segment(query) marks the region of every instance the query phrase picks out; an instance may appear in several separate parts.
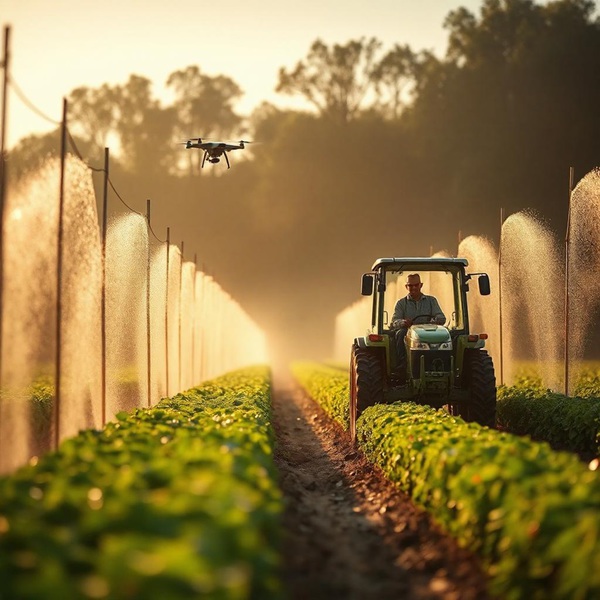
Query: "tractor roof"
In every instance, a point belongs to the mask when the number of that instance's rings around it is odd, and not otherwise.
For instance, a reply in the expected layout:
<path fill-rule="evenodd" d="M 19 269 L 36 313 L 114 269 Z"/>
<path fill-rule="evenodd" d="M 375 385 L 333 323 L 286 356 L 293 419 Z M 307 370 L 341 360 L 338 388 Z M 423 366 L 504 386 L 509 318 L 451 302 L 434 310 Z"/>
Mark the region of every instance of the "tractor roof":
<path fill-rule="evenodd" d="M 400 257 L 398 258 L 379 258 L 374 263 L 372 269 L 374 271 L 382 268 L 402 271 L 408 269 L 412 270 L 435 271 L 452 269 L 452 267 L 464 268 L 468 266 L 468 262 L 465 258 L 429 257 Z"/>

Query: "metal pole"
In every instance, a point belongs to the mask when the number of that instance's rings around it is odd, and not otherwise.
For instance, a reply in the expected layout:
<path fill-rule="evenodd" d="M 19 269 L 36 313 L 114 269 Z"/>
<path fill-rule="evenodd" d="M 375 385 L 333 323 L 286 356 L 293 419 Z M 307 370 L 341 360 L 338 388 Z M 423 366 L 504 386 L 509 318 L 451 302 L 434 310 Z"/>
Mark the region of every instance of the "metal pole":
<path fill-rule="evenodd" d="M 2 104 L 1 117 L 0 140 L 0 390 L 2 387 L 2 368 L 3 312 L 4 266 L 4 237 L 3 233 L 4 223 L 4 213 L 6 186 L 6 150 L 5 145 L 7 113 L 7 97 L 10 57 L 9 47 L 10 33 L 10 26 L 4 27 L 4 53 L 2 62 L 3 70 Z M 0 393 L 0 424 L 2 420 L 2 399 Z"/>
<path fill-rule="evenodd" d="M 168 329 L 169 325 L 168 312 L 169 305 L 168 301 L 169 295 L 169 260 L 170 238 L 170 228 L 167 226 L 166 245 L 167 243 L 166 252 L 166 278 L 165 301 L 165 354 L 166 376 L 166 396 L 169 397 L 169 334 Z"/>
<path fill-rule="evenodd" d="M 61 128 L 60 184 L 59 195 L 58 231 L 57 242 L 57 268 L 56 291 L 57 295 L 56 306 L 56 349 L 55 382 L 54 423 L 54 449 L 57 449 L 60 441 L 60 415 L 61 385 L 62 339 L 61 325 L 62 317 L 62 284 L 63 254 L 62 254 L 64 231 L 64 197 L 65 175 L 66 149 L 67 117 L 67 100 L 63 98 L 63 106 Z"/>
<path fill-rule="evenodd" d="M 179 311 L 178 334 L 179 338 L 178 351 L 179 356 L 178 365 L 178 376 L 179 374 L 178 392 L 182 390 L 182 323 L 183 301 L 183 273 L 184 251 L 184 241 L 181 241 L 181 248 L 180 274 L 179 281 Z"/>
<path fill-rule="evenodd" d="M 106 352 L 106 250 L 107 228 L 108 187 L 109 171 L 109 148 L 105 147 L 104 162 L 104 177 L 103 200 L 102 231 L 102 281 L 101 304 L 101 364 L 102 382 L 101 386 L 102 402 L 102 426 L 106 425 L 106 389 L 107 385 Z"/>
<path fill-rule="evenodd" d="M 197 267 L 197 255 L 195 252 L 194 257 L 194 273 L 193 284 L 192 307 L 192 322 L 191 326 L 192 334 L 191 363 L 191 374 L 192 378 L 191 385 L 194 386 L 198 383 L 195 374 L 195 359 L 196 337 L 196 289 Z"/>
<path fill-rule="evenodd" d="M 500 236 L 498 256 L 498 287 L 499 309 L 499 349 L 500 371 L 500 384 L 504 385 L 503 334 L 503 323 L 502 300 L 502 231 L 504 220 L 503 207 L 500 210 Z"/>
<path fill-rule="evenodd" d="M 4 51 L 2 63 L 3 71 L 2 102 L 0 140 L 0 216 L 3 216 L 5 199 L 6 181 L 6 133 L 7 111 L 7 96 L 9 76 L 10 52 L 9 53 L 10 26 L 4 27 Z M 2 232 L 0 232 L 0 241 L 2 238 Z"/>
<path fill-rule="evenodd" d="M 151 329 L 150 306 L 150 287 L 151 265 L 150 242 L 150 235 L 148 235 L 146 281 L 146 316 L 147 338 L 147 395 L 148 393 L 147 402 L 149 408 L 152 404 L 151 399 Z M 148 234 L 150 233 L 151 224 L 151 203 L 150 199 L 147 199 L 147 208 L 146 215 L 148 231 Z"/>
<path fill-rule="evenodd" d="M 570 265 L 569 256 L 570 234 L 570 223 L 571 201 L 574 177 L 574 167 L 570 167 L 569 172 L 569 192 L 568 201 L 567 224 L 565 239 L 565 295 L 564 318 L 564 391 L 565 396 L 569 396 L 569 334 L 570 330 L 569 323 L 570 296 L 569 291 L 569 271 Z"/>

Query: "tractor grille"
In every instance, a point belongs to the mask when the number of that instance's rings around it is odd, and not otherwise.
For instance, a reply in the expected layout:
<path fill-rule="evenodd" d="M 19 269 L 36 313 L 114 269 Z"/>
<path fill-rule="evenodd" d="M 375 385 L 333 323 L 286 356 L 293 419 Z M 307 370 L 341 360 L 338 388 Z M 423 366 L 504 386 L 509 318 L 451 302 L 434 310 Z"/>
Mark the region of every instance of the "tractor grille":
<path fill-rule="evenodd" d="M 451 368 L 451 351 L 441 350 L 411 350 L 412 379 L 420 379 L 420 367 L 421 355 L 425 355 L 425 372 L 450 372 Z"/>

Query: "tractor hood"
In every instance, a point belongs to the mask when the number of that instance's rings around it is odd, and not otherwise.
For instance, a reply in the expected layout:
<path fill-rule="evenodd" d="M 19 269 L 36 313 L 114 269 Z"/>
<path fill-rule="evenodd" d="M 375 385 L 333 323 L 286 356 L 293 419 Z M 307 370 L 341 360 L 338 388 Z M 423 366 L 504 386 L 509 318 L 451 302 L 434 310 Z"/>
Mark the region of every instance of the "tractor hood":
<path fill-rule="evenodd" d="M 418 324 L 410 327 L 407 336 L 411 346 L 419 342 L 429 344 L 440 344 L 448 342 L 451 340 L 449 332 L 446 327 L 433 324 Z"/>

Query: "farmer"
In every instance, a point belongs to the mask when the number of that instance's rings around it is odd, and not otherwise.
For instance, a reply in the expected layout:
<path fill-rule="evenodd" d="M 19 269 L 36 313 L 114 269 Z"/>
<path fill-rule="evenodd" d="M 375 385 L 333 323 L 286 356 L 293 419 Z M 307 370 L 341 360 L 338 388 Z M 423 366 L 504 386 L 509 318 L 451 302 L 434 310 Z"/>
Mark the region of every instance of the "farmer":
<path fill-rule="evenodd" d="M 421 291 L 423 285 L 419 274 L 411 274 L 407 276 L 405 287 L 408 291 L 408 295 L 400 299 L 396 303 L 392 319 L 391 327 L 395 329 L 406 329 L 416 322 L 421 323 L 432 322 L 441 325 L 445 324 L 446 319 L 444 314 L 439 305 L 437 299 L 433 296 L 423 294 Z"/>
<path fill-rule="evenodd" d="M 397 301 L 392 318 L 391 329 L 395 331 L 395 336 L 398 361 L 398 373 L 403 379 L 404 375 L 406 352 L 405 353 L 404 339 L 408 329 L 412 324 L 432 323 L 444 325 L 446 318 L 437 300 L 434 296 L 422 294 L 421 290 L 423 285 L 419 274 L 411 274 L 407 276 L 405 286 L 408 291 L 407 295 Z"/>

